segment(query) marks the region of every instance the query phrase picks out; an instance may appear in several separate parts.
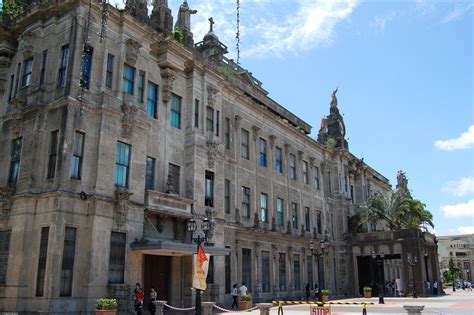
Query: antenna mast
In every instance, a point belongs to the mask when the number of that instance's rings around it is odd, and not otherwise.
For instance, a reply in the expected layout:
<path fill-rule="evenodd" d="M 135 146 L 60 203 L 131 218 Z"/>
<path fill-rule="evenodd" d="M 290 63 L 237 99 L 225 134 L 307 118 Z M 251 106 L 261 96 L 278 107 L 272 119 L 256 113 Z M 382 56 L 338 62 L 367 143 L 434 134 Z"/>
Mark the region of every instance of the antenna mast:
<path fill-rule="evenodd" d="M 236 42 L 237 60 L 237 64 L 240 64 L 240 0 L 236 0 Z"/>

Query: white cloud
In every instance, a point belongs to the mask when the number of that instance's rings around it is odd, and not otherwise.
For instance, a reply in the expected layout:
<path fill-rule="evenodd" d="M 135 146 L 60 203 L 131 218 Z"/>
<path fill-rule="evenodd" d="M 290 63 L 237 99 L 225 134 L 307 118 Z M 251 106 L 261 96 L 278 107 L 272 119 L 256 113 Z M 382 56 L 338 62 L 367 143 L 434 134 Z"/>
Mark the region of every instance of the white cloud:
<path fill-rule="evenodd" d="M 469 14 L 472 10 L 474 8 L 474 4 L 472 3 L 456 3 L 456 4 L 452 10 L 446 15 L 441 19 L 441 23 L 448 23 L 459 19 L 465 15 Z"/>
<path fill-rule="evenodd" d="M 474 199 L 471 199 L 465 203 L 461 203 L 454 205 L 446 205 L 441 207 L 441 209 L 444 214 L 444 216 L 449 217 L 465 217 L 474 216 Z"/>
<path fill-rule="evenodd" d="M 395 17 L 396 16 L 395 12 L 392 12 L 384 16 L 375 16 L 371 23 L 370 22 L 370 26 L 380 32 L 383 32 L 385 29 L 386 25 L 392 21 Z"/>
<path fill-rule="evenodd" d="M 457 228 L 457 232 L 460 234 L 474 234 L 474 226 L 463 226 L 465 227 L 461 227 Z"/>
<path fill-rule="evenodd" d="M 460 197 L 474 193 L 474 177 L 467 177 L 463 178 L 459 179 L 461 180 L 453 181 L 449 181 L 446 185 L 442 190 L 443 192 L 447 192 L 451 193 L 456 196 Z"/>
<path fill-rule="evenodd" d="M 468 131 L 463 133 L 457 138 L 446 140 L 440 140 L 436 141 L 434 145 L 439 149 L 442 150 L 446 151 L 450 151 L 462 149 L 466 149 L 471 147 L 474 146 L 474 125 L 471 125 L 468 129 Z"/>

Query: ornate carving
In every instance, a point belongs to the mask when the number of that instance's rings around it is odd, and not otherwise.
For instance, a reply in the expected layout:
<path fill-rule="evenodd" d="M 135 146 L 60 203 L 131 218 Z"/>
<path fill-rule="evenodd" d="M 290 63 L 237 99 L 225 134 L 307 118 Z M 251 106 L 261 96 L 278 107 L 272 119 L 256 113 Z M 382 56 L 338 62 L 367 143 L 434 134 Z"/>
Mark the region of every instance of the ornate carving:
<path fill-rule="evenodd" d="M 171 98 L 171 94 L 173 90 L 173 83 L 175 79 L 175 71 L 169 68 L 165 68 L 161 70 L 161 77 L 163 78 L 162 91 L 162 99 L 165 106 L 169 101 Z"/>
<path fill-rule="evenodd" d="M 134 66 L 138 58 L 139 48 L 140 50 L 141 45 L 139 42 L 132 39 L 127 39 L 126 43 L 126 47 L 125 58 L 127 63 Z"/>
<path fill-rule="evenodd" d="M 273 149 L 275 144 L 276 136 L 274 135 L 270 135 L 269 138 L 269 144 L 271 149 Z"/>
<path fill-rule="evenodd" d="M 216 97 L 218 93 L 218 91 L 216 87 L 210 84 L 207 84 L 207 96 L 208 106 L 213 107 L 215 106 L 216 101 Z"/>
<path fill-rule="evenodd" d="M 292 226 L 290 220 L 288 220 L 287 223 L 287 232 L 285 233 L 289 234 L 292 234 Z"/>
<path fill-rule="evenodd" d="M 253 140 L 256 141 L 259 135 L 259 133 L 261 129 L 257 126 L 252 126 L 253 136 Z"/>
<path fill-rule="evenodd" d="M 28 58 L 33 57 L 34 50 L 33 43 L 34 40 L 36 36 L 33 32 L 28 31 L 23 33 L 20 37 L 19 47 L 19 51 L 23 54 L 23 58 L 27 59 Z"/>
<path fill-rule="evenodd" d="M 115 222 L 119 228 L 125 224 L 129 207 L 129 199 L 133 194 L 128 189 L 124 188 L 117 188 L 115 191 L 116 200 L 115 209 Z"/>
<path fill-rule="evenodd" d="M 305 228 L 303 224 L 301 224 L 301 227 L 300 232 L 302 237 L 306 236 L 305 235 Z"/>
<path fill-rule="evenodd" d="M 192 9 L 190 9 L 188 4 L 187 1 L 184 1 L 179 8 L 177 22 L 175 26 L 176 27 L 180 29 L 184 36 L 184 43 L 186 47 L 192 47 L 193 45 L 193 35 L 191 31 L 191 15 L 196 14 L 198 10 Z"/>
<path fill-rule="evenodd" d="M 151 16 L 151 22 L 154 28 L 160 32 L 161 32 L 166 36 L 172 35 L 173 25 L 173 18 L 172 13 L 168 6 L 167 0 L 166 1 L 162 0 L 153 0 L 153 10 Z"/>
<path fill-rule="evenodd" d="M 297 150 L 298 160 L 301 162 L 304 156 L 304 152 L 299 150 L 298 152 Z"/>
<path fill-rule="evenodd" d="M 235 222 L 236 224 L 240 224 L 240 220 L 241 216 L 240 217 L 240 212 L 239 208 L 235 208 Z"/>
<path fill-rule="evenodd" d="M 287 143 L 285 143 L 284 146 L 284 150 L 286 155 L 288 155 L 291 147 L 291 145 Z"/>
<path fill-rule="evenodd" d="M 401 170 L 400 169 L 397 173 L 397 183 L 396 188 L 407 188 L 408 184 L 408 180 L 406 176 L 406 173 Z"/>
<path fill-rule="evenodd" d="M 312 169 L 315 165 L 315 162 L 316 158 L 314 157 L 309 157 L 310 166 Z"/>
<path fill-rule="evenodd" d="M 219 155 L 219 151 L 218 148 L 220 144 L 220 141 L 216 139 L 212 138 L 212 139 L 207 140 L 207 144 L 208 152 L 207 150 L 208 160 L 208 167 L 210 168 L 214 168 L 216 159 Z"/>
<path fill-rule="evenodd" d="M 337 99 L 336 94 L 338 90 L 338 88 L 335 88 L 337 89 L 333 91 L 332 94 L 332 99 L 330 105 L 332 107 L 337 107 Z"/>
<path fill-rule="evenodd" d="M 12 202 L 11 198 L 13 195 L 15 191 L 14 187 L 4 187 L 0 188 L 0 220 L 4 221 L 8 221 L 10 214 L 12 206 Z"/>
<path fill-rule="evenodd" d="M 258 212 L 255 212 L 254 215 L 254 228 L 259 229 L 261 228 L 261 224 Z"/>
<path fill-rule="evenodd" d="M 234 123 L 235 129 L 239 129 L 241 124 L 242 117 L 238 115 L 235 115 L 234 122 L 235 120 L 235 125 Z"/>
<path fill-rule="evenodd" d="M 123 113 L 122 122 L 122 137 L 126 138 L 130 137 L 132 133 L 133 125 L 138 108 L 134 103 L 131 103 L 131 105 L 123 104 L 121 107 Z"/>
<path fill-rule="evenodd" d="M 277 226 L 276 219 L 273 215 L 271 225 L 271 230 L 273 231 L 277 231 Z"/>

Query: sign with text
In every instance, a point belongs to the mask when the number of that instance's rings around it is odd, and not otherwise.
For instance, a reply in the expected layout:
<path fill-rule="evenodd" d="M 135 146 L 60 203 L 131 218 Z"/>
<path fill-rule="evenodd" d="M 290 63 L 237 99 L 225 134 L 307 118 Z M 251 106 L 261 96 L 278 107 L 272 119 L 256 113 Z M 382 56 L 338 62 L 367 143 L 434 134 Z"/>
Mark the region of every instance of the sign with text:
<path fill-rule="evenodd" d="M 310 305 L 310 315 L 331 315 L 331 310 L 330 306 L 324 306 Z"/>

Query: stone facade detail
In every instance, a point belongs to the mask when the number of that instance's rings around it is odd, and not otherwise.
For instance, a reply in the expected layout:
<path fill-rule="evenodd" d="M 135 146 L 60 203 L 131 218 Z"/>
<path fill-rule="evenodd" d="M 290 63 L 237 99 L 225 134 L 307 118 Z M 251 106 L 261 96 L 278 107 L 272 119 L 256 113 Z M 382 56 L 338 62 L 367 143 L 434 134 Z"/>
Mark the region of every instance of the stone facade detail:
<path fill-rule="evenodd" d="M 165 106 L 167 105 L 171 98 L 171 95 L 173 91 L 173 83 L 176 77 L 175 73 L 176 72 L 169 68 L 165 68 L 161 70 L 161 77 L 163 78 L 162 93 L 162 99 Z"/>
<path fill-rule="evenodd" d="M 125 58 L 127 63 L 131 65 L 135 65 L 137 61 L 139 54 L 139 49 L 141 48 L 141 44 L 137 41 L 132 39 L 127 39 L 126 43 Z"/>
<path fill-rule="evenodd" d="M 119 229 L 126 224 L 129 209 L 129 200 L 132 194 L 128 189 L 117 188 L 115 191 L 116 200 L 115 211 L 115 223 L 118 227 Z"/>

